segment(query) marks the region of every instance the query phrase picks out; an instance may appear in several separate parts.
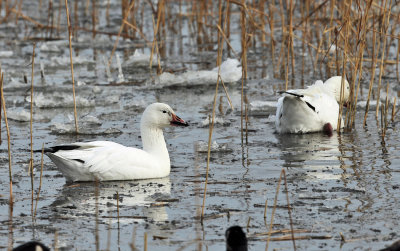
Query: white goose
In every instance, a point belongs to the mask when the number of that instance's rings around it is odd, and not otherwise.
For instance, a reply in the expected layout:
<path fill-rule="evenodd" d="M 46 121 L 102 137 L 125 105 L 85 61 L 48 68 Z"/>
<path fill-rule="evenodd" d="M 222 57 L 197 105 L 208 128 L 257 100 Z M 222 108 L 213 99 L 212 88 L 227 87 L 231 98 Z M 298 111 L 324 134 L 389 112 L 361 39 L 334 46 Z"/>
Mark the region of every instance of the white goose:
<path fill-rule="evenodd" d="M 176 115 L 169 105 L 161 103 L 153 103 L 146 108 L 142 116 L 140 125 L 143 150 L 124 146 L 117 143 L 106 141 L 98 141 L 83 143 L 79 142 L 66 145 L 55 146 L 45 149 L 46 154 L 56 165 L 68 181 L 92 181 L 96 179 L 101 181 L 114 180 L 127 180 L 157 178 L 168 176 L 170 172 L 170 160 L 163 134 L 163 128 L 170 126 L 188 126 L 188 124 Z"/>
<path fill-rule="evenodd" d="M 332 135 L 333 130 L 336 130 L 338 121 L 340 96 L 342 77 L 338 76 L 334 76 L 325 81 L 325 83 L 319 80 L 315 84 L 310 86 L 305 89 L 290 90 L 283 92 L 285 95 L 278 100 L 276 114 L 276 118 L 275 122 L 276 126 L 276 131 L 279 133 L 305 133 L 322 131 L 328 135 Z M 349 97 L 349 85 L 346 79 L 344 82 L 344 92 L 343 101 L 346 103 Z M 342 121 L 341 127 L 343 127 L 343 119 Z"/>

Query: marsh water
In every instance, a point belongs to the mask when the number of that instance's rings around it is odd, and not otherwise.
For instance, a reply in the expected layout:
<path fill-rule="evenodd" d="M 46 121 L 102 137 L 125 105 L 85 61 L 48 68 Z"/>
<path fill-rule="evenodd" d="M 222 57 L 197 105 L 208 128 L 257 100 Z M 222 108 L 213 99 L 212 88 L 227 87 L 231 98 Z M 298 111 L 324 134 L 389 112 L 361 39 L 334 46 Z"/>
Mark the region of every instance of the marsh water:
<path fill-rule="evenodd" d="M 4 91 L 10 132 L 14 205 L 9 207 L 9 179 L 7 138 L 5 124 L 1 123 L 0 170 L 0 247 L 5 248 L 34 239 L 51 246 L 55 243 L 60 250 L 130 250 L 133 246 L 143 251 L 145 234 L 148 250 L 225 250 L 224 233 L 229 226 L 238 225 L 243 227 L 249 239 L 249 250 L 264 250 L 272 215 L 274 200 L 282 169 L 286 172 L 287 189 L 281 181 L 273 223 L 270 250 L 293 250 L 293 241 L 279 239 L 290 234 L 290 223 L 286 193 L 290 203 L 297 250 L 377 250 L 399 239 L 400 139 L 398 132 L 398 114 L 389 125 L 383 140 L 381 136 L 381 117 L 376 118 L 374 111 L 369 112 L 366 127 L 362 125 L 365 107 L 358 107 L 354 130 L 335 134 L 331 137 L 318 133 L 299 135 L 279 135 L 275 133 L 274 119 L 276 102 L 279 96 L 276 91 L 283 86 L 284 80 L 275 78 L 268 57 L 258 56 L 266 53 L 264 48 L 256 47 L 249 52 L 249 78 L 245 83 L 244 94 L 247 100 L 248 120 L 243 123 L 243 138 L 241 115 L 241 82 L 227 83 L 226 89 L 235 109 L 231 109 L 223 89 L 219 89 L 216 114 L 217 122 L 214 129 L 204 219 L 200 220 L 204 189 L 209 129 L 207 121 L 212 111 L 216 83 L 194 79 L 200 84 L 190 85 L 196 74 L 189 76 L 188 81 L 178 84 L 157 84 L 156 69 L 144 64 L 132 63 L 132 56 L 136 50 L 146 56 L 151 53 L 141 40 L 120 39 L 116 52 L 120 58 L 124 80 L 118 74 L 118 64 L 115 56 L 108 75 L 106 64 L 112 50 L 116 37 L 80 31 L 73 41 L 79 135 L 75 134 L 68 41 L 65 28 L 55 40 L 41 39 L 44 32 L 27 29 L 29 21 L 2 23 L 0 27 L 0 60 L 4 78 Z M 78 141 L 107 140 L 135 147 L 141 147 L 139 127 L 141 114 L 146 106 L 154 101 L 168 103 L 179 116 L 190 123 L 188 128 L 167 128 L 164 133 L 170 155 L 172 168 L 168 178 L 132 181 L 68 183 L 52 162 L 45 156 L 41 190 L 36 209 L 36 197 L 40 178 L 41 154 L 34 154 L 34 180 L 35 201 L 31 201 L 31 179 L 29 175 L 30 143 L 30 99 L 31 59 L 34 41 L 36 44 L 34 78 L 33 149 Z M 191 36 L 190 27 L 183 26 L 181 32 L 167 34 L 166 54 L 161 58 L 163 69 L 179 74 L 185 71 L 209 70 L 215 67 L 216 51 L 214 47 L 199 45 Z M 110 1 L 110 23 L 105 23 L 106 2 L 98 4 L 99 28 L 117 33 L 121 22 L 119 2 Z M 37 20 L 45 22 L 48 9 L 38 7 L 36 3 L 31 6 L 22 4 L 22 12 Z M 394 73 L 389 67 L 385 76 L 385 83 L 389 83 L 395 96 L 398 83 Z M 322 76 L 310 69 L 304 76 L 305 82 L 311 84 Z M 366 100 L 369 80 L 367 74 L 362 86 L 361 102 Z M 233 32 L 232 45 L 240 52 L 240 38 Z M 82 7 L 80 23 L 89 18 Z M 300 79 L 296 79 L 293 86 L 301 87 Z M 152 31 L 152 23 L 145 23 L 148 31 Z M 267 204 L 266 219 L 264 213 L 266 200 Z M 65 25 L 65 14 L 60 22 Z"/>

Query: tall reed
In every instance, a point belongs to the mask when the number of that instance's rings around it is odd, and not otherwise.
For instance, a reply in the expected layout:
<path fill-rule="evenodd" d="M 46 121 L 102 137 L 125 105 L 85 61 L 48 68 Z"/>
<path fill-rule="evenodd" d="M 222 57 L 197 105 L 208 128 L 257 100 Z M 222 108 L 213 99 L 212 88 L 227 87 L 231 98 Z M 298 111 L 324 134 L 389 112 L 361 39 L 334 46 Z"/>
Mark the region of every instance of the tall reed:
<path fill-rule="evenodd" d="M 31 154 L 29 162 L 29 172 L 31 180 L 31 213 L 33 217 L 34 215 L 34 184 L 33 180 L 34 176 L 33 171 L 33 96 L 34 76 L 34 65 L 35 53 L 36 43 L 34 43 L 33 46 L 32 58 L 31 65 L 32 63 L 31 78 L 31 92 L 30 99 L 31 97 L 30 110 L 30 143 L 31 149 L 30 154 Z"/>
<path fill-rule="evenodd" d="M 11 207 L 13 204 L 13 188 L 12 171 L 12 167 L 11 148 L 11 144 L 10 131 L 7 117 L 6 106 L 4 95 L 3 87 L 4 75 L 1 68 L 0 69 L 0 86 L 1 102 L 1 106 L 3 110 L 4 114 L 4 121 L 6 126 L 7 136 L 8 149 L 9 169 L 9 203 Z"/>
<path fill-rule="evenodd" d="M 71 72 L 72 84 L 73 100 L 74 110 L 75 126 L 76 134 L 80 133 L 79 132 L 78 125 L 77 111 L 76 104 L 75 83 L 74 76 L 73 63 L 72 40 L 72 28 L 70 22 L 69 10 L 68 5 L 68 0 L 65 0 L 66 13 L 67 17 L 68 30 L 69 38 L 69 45 L 70 65 Z"/>

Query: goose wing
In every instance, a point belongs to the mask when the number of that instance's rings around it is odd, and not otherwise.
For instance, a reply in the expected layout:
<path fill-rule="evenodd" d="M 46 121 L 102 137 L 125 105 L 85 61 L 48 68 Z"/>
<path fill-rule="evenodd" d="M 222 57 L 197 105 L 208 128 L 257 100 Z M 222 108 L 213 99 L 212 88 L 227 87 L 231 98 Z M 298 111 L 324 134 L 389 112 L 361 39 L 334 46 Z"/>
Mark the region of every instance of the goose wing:
<path fill-rule="evenodd" d="M 150 154 L 140 149 L 130 147 L 126 147 L 117 143 L 105 141 L 97 141 L 85 143 L 74 143 L 70 145 L 58 146 L 51 148 L 58 151 L 48 153 L 49 157 L 54 161 L 67 178 L 74 181 L 79 180 L 92 180 L 95 178 L 102 180 L 109 180 L 139 179 L 148 177 L 150 172 L 154 172 L 154 167 L 159 164 Z"/>

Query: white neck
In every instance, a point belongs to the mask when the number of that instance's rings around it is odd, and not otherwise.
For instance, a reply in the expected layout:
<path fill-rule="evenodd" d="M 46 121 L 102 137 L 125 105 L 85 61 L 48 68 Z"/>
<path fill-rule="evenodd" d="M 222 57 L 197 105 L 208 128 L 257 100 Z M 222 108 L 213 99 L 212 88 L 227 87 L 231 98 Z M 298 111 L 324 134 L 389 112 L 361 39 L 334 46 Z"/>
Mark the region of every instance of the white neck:
<path fill-rule="evenodd" d="M 170 161 L 168 152 L 164 138 L 162 129 L 150 126 L 145 124 L 141 124 L 141 133 L 143 148 L 143 150 L 147 152 L 155 157 L 157 157 L 160 162 L 163 165 L 170 167 Z"/>

